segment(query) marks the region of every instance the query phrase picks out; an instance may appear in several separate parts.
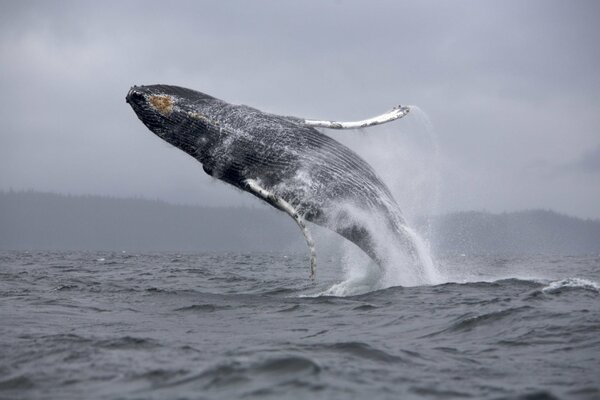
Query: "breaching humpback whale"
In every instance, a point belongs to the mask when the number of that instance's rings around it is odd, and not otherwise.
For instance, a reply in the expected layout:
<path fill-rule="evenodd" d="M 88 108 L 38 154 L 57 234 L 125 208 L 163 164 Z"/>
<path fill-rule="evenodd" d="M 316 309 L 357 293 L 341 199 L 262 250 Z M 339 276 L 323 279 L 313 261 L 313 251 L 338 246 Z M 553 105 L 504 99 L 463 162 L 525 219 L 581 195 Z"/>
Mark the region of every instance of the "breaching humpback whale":
<path fill-rule="evenodd" d="M 389 245 L 397 246 L 418 262 L 419 250 L 414 241 L 414 237 L 390 191 L 376 174 L 370 165 L 350 149 L 315 128 L 345 129 L 362 128 L 387 122 L 406 116 L 410 107 L 399 106 L 384 114 L 357 122 L 318 121 L 266 113 L 244 105 L 233 105 L 203 93 L 181 87 L 164 85 L 133 86 L 125 98 L 142 122 L 157 136 L 198 160 L 206 173 L 253 195 L 291 216 L 302 230 L 310 250 L 311 278 L 315 273 L 316 263 L 315 246 L 305 221 L 317 224 L 334 231 L 354 243 L 379 265 L 384 265 L 390 258 Z M 374 233 L 383 229 L 389 230 L 391 237 L 385 244 L 377 243 Z"/>

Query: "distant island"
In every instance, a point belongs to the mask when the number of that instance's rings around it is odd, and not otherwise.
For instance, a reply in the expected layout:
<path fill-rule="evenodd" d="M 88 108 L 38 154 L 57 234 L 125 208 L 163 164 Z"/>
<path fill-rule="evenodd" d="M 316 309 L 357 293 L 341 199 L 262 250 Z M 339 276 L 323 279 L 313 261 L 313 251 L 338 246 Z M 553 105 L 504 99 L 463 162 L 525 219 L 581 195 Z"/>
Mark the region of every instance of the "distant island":
<path fill-rule="evenodd" d="M 561 214 L 547 210 L 528 210 L 524 211 L 496 214 L 485 212 L 459 212 L 436 217 L 433 221 L 433 231 L 435 235 L 434 246 L 439 253 L 495 254 L 562 254 L 566 255 L 589 254 L 600 255 L 600 220 L 585 220 Z"/>
<path fill-rule="evenodd" d="M 214 251 L 303 251 L 305 246 L 302 236 L 293 222 L 285 215 L 265 206 L 251 208 L 186 206 L 144 199 L 125 199 L 96 196 L 76 196 L 26 191 L 0 192 L 0 250 L 79 250 L 172 251 L 191 252 Z M 433 217 L 429 222 L 434 252 L 445 254 L 600 254 L 600 221 L 580 219 L 545 210 L 526 211 L 497 214 L 485 212 L 460 212 Z"/>

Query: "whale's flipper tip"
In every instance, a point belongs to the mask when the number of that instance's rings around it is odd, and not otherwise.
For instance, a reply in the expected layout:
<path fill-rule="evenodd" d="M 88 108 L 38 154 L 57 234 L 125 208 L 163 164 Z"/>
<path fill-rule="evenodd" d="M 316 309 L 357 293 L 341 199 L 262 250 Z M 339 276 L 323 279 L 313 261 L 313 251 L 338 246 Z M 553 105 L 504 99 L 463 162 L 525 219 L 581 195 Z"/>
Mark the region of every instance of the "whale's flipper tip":
<path fill-rule="evenodd" d="M 410 106 L 398 105 L 391 110 L 383 114 L 370 118 L 364 120 L 347 122 L 320 120 L 312 120 L 307 119 L 303 122 L 308 126 L 333 129 L 352 129 L 365 128 L 390 122 L 406 116 L 410 111 Z"/>
<path fill-rule="evenodd" d="M 399 105 L 395 107 L 394 108 L 392 111 L 396 111 L 398 118 L 400 118 L 404 116 L 410 112 L 411 110 L 411 106 L 409 105 Z"/>

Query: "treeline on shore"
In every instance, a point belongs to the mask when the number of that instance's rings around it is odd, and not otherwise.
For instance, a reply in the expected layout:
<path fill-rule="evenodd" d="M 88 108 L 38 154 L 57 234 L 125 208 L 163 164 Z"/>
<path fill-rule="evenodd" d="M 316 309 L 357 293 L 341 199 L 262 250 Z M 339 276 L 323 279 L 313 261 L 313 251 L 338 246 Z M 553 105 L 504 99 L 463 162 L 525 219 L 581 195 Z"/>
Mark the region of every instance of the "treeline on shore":
<path fill-rule="evenodd" d="M 143 251 L 270 251 L 303 249 L 304 241 L 294 222 L 284 214 L 267 206 L 247 207 L 212 207 L 176 205 L 160 201 L 135 198 L 125 199 L 96 196 L 75 196 L 27 191 L 15 192 L 0 192 L 0 250 L 112 250 Z M 482 254 L 506 253 L 535 254 L 600 254 L 600 221 L 580 219 L 545 210 L 524 211 L 498 214 L 484 212 L 462 212 L 443 215 L 430 219 L 432 245 L 436 252 Z"/>

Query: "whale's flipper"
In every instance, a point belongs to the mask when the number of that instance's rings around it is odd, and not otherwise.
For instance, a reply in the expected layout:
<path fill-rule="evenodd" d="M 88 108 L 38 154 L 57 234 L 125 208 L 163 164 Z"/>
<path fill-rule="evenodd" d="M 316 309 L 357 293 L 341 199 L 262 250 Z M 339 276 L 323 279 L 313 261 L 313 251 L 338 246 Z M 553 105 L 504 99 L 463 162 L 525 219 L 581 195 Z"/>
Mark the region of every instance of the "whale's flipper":
<path fill-rule="evenodd" d="M 245 182 L 246 189 L 265 201 L 291 216 L 301 229 L 310 251 L 310 278 L 314 280 L 316 272 L 316 254 L 314 241 L 306 226 L 305 221 L 293 207 L 293 206 L 280 197 L 269 191 L 261 187 L 256 180 L 250 179 L 246 179 Z"/>
<path fill-rule="evenodd" d="M 364 128 L 389 122 L 403 117 L 408 114 L 410 110 L 410 106 L 402 106 L 400 105 L 395 107 L 391 110 L 385 113 L 365 120 L 348 122 L 329 121 L 311 120 L 306 119 L 304 122 L 307 126 L 335 129 L 349 129 Z"/>

